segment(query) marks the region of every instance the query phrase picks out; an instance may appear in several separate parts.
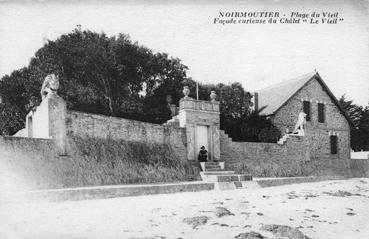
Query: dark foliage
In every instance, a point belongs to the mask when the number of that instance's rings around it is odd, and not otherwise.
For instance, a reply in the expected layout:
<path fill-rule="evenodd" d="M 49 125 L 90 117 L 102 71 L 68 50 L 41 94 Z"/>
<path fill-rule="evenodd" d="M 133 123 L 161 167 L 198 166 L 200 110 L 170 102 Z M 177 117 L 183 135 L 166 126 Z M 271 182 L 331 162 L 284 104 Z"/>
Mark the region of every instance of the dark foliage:
<path fill-rule="evenodd" d="M 7 103 L 3 103 L 1 104 L 0 105 L 0 135 L 11 135 L 15 134 L 18 130 L 22 128 L 24 124 L 25 114 L 18 109 L 18 108 L 11 105 Z"/>
<path fill-rule="evenodd" d="M 128 35 L 120 34 L 118 36 L 108 37 L 103 33 L 99 34 L 86 30 L 75 29 L 72 33 L 61 35 L 56 41 L 49 41 L 37 51 L 27 67 L 14 71 L 9 75 L 5 75 L 0 82 L 0 95 L 4 102 L 14 107 L 6 108 L 6 115 L 17 115 L 11 119 L 19 122 L 14 126 L 10 127 L 12 132 L 22 128 L 21 123 L 30 107 L 30 98 L 34 102 L 40 102 L 40 89 L 44 78 L 47 74 L 54 73 L 58 75 L 61 83 L 59 93 L 66 101 L 69 109 L 146 121 L 154 123 L 162 123 L 169 119 L 170 112 L 166 105 L 166 95 L 171 94 L 174 99 L 178 101 L 183 83 L 186 78 L 187 67 L 181 63 L 179 59 L 170 57 L 164 53 L 154 53 L 149 49 L 131 41 Z"/>
<path fill-rule="evenodd" d="M 0 95 L 2 99 L 0 133 L 4 135 L 11 135 L 24 127 L 24 119 L 28 111 L 40 103 L 40 90 L 44 77 L 48 74 L 53 73 L 59 76 L 61 86 L 58 94 L 66 100 L 68 109 L 120 117 L 161 124 L 170 119 L 170 111 L 167 106 L 167 96 L 170 95 L 173 103 L 178 105 L 179 100 L 183 95 L 182 90 L 184 85 L 188 85 L 191 91 L 190 96 L 196 98 L 196 82 L 186 76 L 187 66 L 183 65 L 179 59 L 170 57 L 165 53 L 155 53 L 151 50 L 130 40 L 129 35 L 121 34 L 111 37 L 86 30 L 84 31 L 78 28 L 68 34 L 64 34 L 54 41 L 49 41 L 37 51 L 27 67 L 14 71 L 9 75 L 5 75 L 0 81 Z M 211 90 L 217 91 L 217 98 L 220 102 L 220 125 L 234 140 L 243 141 L 270 141 L 276 137 L 275 130 L 266 117 L 255 114 L 250 111 L 252 95 L 244 90 L 241 84 L 236 82 L 231 84 L 205 84 L 199 86 L 199 99 L 208 101 Z"/>
<path fill-rule="evenodd" d="M 365 107 L 354 104 L 352 100 L 347 100 L 343 94 L 339 100 L 339 102 L 346 111 L 350 117 L 353 123 L 350 128 L 351 138 L 351 148 L 355 151 L 362 151 L 360 150 L 369 151 L 369 104 Z"/>
<path fill-rule="evenodd" d="M 246 92 L 240 83 L 236 82 L 228 85 L 223 84 L 211 85 L 213 84 L 199 85 L 199 98 L 203 100 L 209 100 L 210 91 L 216 91 L 217 95 L 217 99 L 220 103 L 220 127 L 235 141 L 258 142 L 276 142 L 282 134 L 271 122 L 266 116 L 261 114 L 263 107 L 258 111 L 251 111 L 252 101 L 251 103 L 252 95 L 248 92 Z M 195 82 L 190 86 L 195 92 Z M 192 97 L 196 97 L 194 93 Z"/>

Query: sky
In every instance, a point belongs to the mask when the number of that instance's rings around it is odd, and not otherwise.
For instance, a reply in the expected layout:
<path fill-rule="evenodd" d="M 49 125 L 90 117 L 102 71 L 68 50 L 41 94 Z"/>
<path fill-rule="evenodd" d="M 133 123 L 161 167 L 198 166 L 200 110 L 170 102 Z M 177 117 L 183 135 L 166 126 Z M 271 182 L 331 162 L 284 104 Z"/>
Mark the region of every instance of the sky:
<path fill-rule="evenodd" d="M 297 1 L 267 0 L 255 2 L 251 1 L 139 1 L 69 1 L 14 1 L 0 0 L 0 77 L 13 71 L 28 65 L 31 58 L 38 49 L 42 47 L 47 40 L 55 40 L 60 35 L 69 33 L 79 25 L 84 29 L 105 33 L 110 36 L 125 33 L 130 35 L 133 40 L 152 49 L 156 52 L 167 52 L 170 56 L 179 58 L 189 67 L 188 75 L 197 81 L 205 83 L 220 83 L 241 82 L 245 90 L 252 92 L 276 83 L 317 70 L 337 98 L 344 94 L 355 103 L 368 106 L 369 96 L 369 0 L 327 1 L 323 4 L 318 1 Z M 223 25 L 214 23 L 220 12 L 252 12 L 254 11 L 271 11 L 289 16 L 292 12 L 305 13 L 338 12 L 340 18 L 345 19 L 337 24 L 231 24 Z"/>

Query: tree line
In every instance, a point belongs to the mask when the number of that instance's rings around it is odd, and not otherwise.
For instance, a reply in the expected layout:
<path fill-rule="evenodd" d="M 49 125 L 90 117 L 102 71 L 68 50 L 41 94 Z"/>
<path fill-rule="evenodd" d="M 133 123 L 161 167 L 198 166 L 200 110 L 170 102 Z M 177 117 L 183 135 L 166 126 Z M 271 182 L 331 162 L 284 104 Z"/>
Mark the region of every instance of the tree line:
<path fill-rule="evenodd" d="M 54 41 L 49 40 L 43 47 L 36 51 L 28 66 L 14 71 L 9 75 L 2 77 L 0 81 L 0 135 L 12 135 L 24 127 L 26 114 L 41 102 L 40 92 L 41 86 L 46 75 L 53 73 L 59 76 L 60 84 L 59 94 L 67 103 L 68 109 L 131 119 L 160 124 L 171 118 L 171 114 L 168 106 L 168 100 L 178 106 L 179 99 L 183 96 L 182 90 L 184 86 L 189 86 L 191 91 L 190 96 L 196 98 L 196 82 L 187 75 L 188 67 L 182 63 L 180 59 L 171 57 L 165 53 L 157 53 L 131 40 L 127 33 L 109 37 L 104 34 L 76 28 L 72 32 L 62 35 Z M 252 110 L 252 95 L 244 89 L 240 83 L 236 82 L 228 84 L 199 84 L 199 100 L 209 100 L 211 91 L 215 89 L 220 105 L 220 127 L 236 141 L 275 142 L 280 137 L 281 133 L 262 112 L 262 108 L 256 112 Z"/>

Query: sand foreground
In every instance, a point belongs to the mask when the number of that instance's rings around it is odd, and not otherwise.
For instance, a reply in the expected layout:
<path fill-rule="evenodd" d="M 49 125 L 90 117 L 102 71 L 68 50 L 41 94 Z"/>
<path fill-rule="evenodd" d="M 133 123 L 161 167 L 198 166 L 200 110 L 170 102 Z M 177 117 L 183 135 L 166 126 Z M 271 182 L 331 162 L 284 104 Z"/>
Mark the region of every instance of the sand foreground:
<path fill-rule="evenodd" d="M 0 238 L 59 238 L 200 238 L 255 238 L 239 234 L 253 231 L 259 233 L 265 238 L 298 238 L 291 236 L 284 237 L 269 231 L 261 230 L 261 226 L 270 224 L 285 225 L 299 230 L 308 238 L 341 239 L 350 239 L 369 238 L 369 179 L 365 178 L 299 184 L 257 189 L 244 189 L 225 191 L 214 191 L 194 192 L 94 200 L 58 202 L 18 203 L 1 203 L 0 208 Z"/>

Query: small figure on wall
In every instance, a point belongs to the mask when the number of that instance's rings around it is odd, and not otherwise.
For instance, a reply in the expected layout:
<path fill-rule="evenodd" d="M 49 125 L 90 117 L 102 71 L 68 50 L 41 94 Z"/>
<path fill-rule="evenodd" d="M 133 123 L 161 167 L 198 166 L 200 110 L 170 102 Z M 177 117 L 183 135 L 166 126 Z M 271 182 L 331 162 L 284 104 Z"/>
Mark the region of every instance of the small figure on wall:
<path fill-rule="evenodd" d="M 304 136 L 305 134 L 306 115 L 304 112 L 300 112 L 298 116 L 298 119 L 294 129 L 293 134 L 296 134 L 300 136 Z"/>
<path fill-rule="evenodd" d="M 54 74 L 50 74 L 45 77 L 41 90 L 41 94 L 42 100 L 48 96 L 50 94 L 56 94 L 60 84 L 59 82 L 59 78 Z"/>
<path fill-rule="evenodd" d="M 205 146 L 202 146 L 198 156 L 198 161 L 201 162 L 207 162 L 208 154 L 207 149 L 206 151 Z"/>

